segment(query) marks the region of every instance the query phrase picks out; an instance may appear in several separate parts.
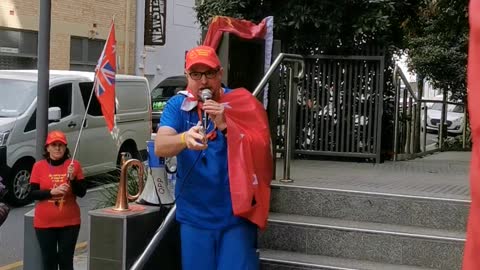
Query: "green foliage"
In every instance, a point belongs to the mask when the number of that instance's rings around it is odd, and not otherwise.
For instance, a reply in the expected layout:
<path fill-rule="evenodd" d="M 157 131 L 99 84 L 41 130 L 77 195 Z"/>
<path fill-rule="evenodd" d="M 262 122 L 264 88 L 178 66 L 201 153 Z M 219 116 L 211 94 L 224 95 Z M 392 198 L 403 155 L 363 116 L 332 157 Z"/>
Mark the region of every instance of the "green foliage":
<path fill-rule="evenodd" d="M 91 181 L 95 184 L 102 185 L 102 187 L 99 191 L 101 195 L 97 201 L 94 209 L 105 208 L 114 206 L 116 201 L 118 191 L 119 179 L 119 168 L 115 173 L 111 174 L 104 174 L 97 176 Z M 131 169 L 127 171 L 127 189 L 129 194 L 138 194 L 138 175 L 137 170 Z M 144 177 L 145 182 L 147 174 L 145 172 Z"/>
<path fill-rule="evenodd" d="M 201 26 L 206 27 L 213 16 L 220 15 L 249 20 L 257 23 L 266 16 L 274 16 L 274 38 L 282 41 L 282 52 L 309 55 L 315 54 L 336 55 L 366 54 L 366 48 L 383 48 L 385 57 L 385 74 L 382 149 L 392 149 L 394 102 L 394 92 L 391 79 L 394 65 L 393 55 L 407 52 L 411 58 L 410 68 L 430 80 L 434 87 L 453 92 L 453 99 L 465 97 L 466 89 L 466 72 L 468 29 L 467 7 L 469 0 L 326 0 L 322 1 L 308 0 L 205 0 L 196 6 L 197 18 Z"/>
<path fill-rule="evenodd" d="M 219 0 L 217 1 L 209 1 L 196 7 L 195 9 L 197 13 L 197 19 L 202 26 L 207 26 L 212 18 L 217 15 L 221 15 L 226 16 L 243 19 L 243 14 L 245 6 L 246 1 L 240 0 Z"/>
<path fill-rule="evenodd" d="M 250 20 L 256 22 L 267 16 L 273 15 L 275 23 L 274 34 L 276 39 L 282 40 L 283 52 L 306 54 L 349 54 L 367 44 L 388 49 L 386 56 L 406 50 L 411 58 L 410 68 L 433 82 L 433 87 L 453 92 L 453 98 L 464 98 L 466 87 L 465 80 L 466 74 L 468 31 L 468 0 L 369 0 L 327 0 L 323 1 L 307 0 L 298 1 L 288 0 L 205 0 L 196 7 L 198 21 L 205 28 L 213 16 L 221 15 Z"/>
<path fill-rule="evenodd" d="M 463 136 L 459 135 L 454 137 L 447 137 L 444 142 L 443 146 L 443 150 L 446 151 L 471 151 L 472 147 L 471 137 L 470 134 L 467 134 L 466 138 L 465 149 L 463 146 Z"/>
<path fill-rule="evenodd" d="M 332 53 L 339 54 L 343 51 L 358 47 L 367 44 L 374 44 L 382 46 L 388 46 L 393 45 L 400 48 L 403 41 L 401 33 L 401 28 L 404 22 L 414 13 L 416 1 L 412 0 L 400 1 L 387 0 L 383 1 L 349 0 L 327 0 L 323 1 L 307 0 L 302 1 L 272 0 L 206 0 L 196 7 L 198 21 L 205 27 L 209 24 L 209 19 L 216 15 L 221 15 L 250 20 L 256 22 L 267 16 L 273 15 L 275 23 L 275 38 L 282 40 L 285 52 L 294 52 L 306 54 L 319 53 L 331 54 Z"/>
<path fill-rule="evenodd" d="M 464 99 L 466 92 L 466 75 L 468 40 L 468 0 L 423 0 L 421 5 L 418 10 L 416 20 L 408 22 L 405 26 L 405 32 L 408 42 L 408 53 L 411 58 L 410 68 L 425 77 L 429 78 L 435 88 L 451 92 L 453 99 Z"/>

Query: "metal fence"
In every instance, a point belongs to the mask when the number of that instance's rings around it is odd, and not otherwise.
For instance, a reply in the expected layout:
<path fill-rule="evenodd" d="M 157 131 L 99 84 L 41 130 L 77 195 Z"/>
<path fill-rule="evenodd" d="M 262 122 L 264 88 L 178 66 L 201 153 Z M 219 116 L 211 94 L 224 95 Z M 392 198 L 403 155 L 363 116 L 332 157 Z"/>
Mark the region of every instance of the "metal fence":
<path fill-rule="evenodd" d="M 295 125 L 295 148 L 294 153 L 298 155 L 309 155 L 359 157 L 375 159 L 379 163 L 381 150 L 381 126 L 383 106 L 384 68 L 384 56 L 333 56 L 317 55 L 305 57 L 305 78 L 297 85 L 297 94 L 294 112 Z M 277 151 L 284 152 L 283 141 L 285 133 L 286 106 L 287 102 L 286 91 L 288 84 L 288 72 L 280 70 L 279 105 L 278 115 L 279 123 L 277 127 Z"/>
<path fill-rule="evenodd" d="M 422 98 L 422 90 L 414 91 L 411 86 L 406 77 L 398 66 L 396 66 L 393 75 L 393 81 L 395 88 L 395 99 L 394 132 L 393 143 L 394 153 L 393 160 L 400 160 L 411 159 L 438 151 L 443 149 L 444 139 L 450 135 L 456 136 L 461 134 L 462 138 L 463 148 L 465 148 L 467 125 L 467 111 L 463 102 L 453 102 L 447 100 L 447 95 L 443 95 L 443 100 L 438 100 L 426 99 Z M 428 132 L 435 132 L 438 134 L 436 143 L 429 143 L 427 138 Z"/>

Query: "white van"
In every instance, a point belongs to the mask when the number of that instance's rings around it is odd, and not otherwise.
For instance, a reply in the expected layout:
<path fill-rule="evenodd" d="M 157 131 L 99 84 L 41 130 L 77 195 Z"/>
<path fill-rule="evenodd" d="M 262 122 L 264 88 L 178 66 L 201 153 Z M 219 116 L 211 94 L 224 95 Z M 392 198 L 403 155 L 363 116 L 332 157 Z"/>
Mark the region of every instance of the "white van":
<path fill-rule="evenodd" d="M 151 123 L 151 101 L 148 82 L 144 77 L 125 75 L 116 75 L 116 96 L 117 102 L 116 119 L 120 137 L 117 144 L 108 131 L 97 99 L 94 95 L 89 109 L 77 152 L 76 158 L 83 166 L 85 177 L 114 170 L 120 161 L 119 157 L 121 152 L 127 152 L 131 157 L 141 158 L 146 156 L 146 141 L 150 139 Z M 36 144 L 36 116 L 37 70 L 0 70 L 0 174 L 8 190 L 6 198 L 9 202 L 15 205 L 22 205 L 28 203 L 30 171 L 35 160 Z M 90 72 L 64 71 L 50 71 L 49 110 L 61 109 L 60 120 L 49 123 L 49 130 L 62 130 L 67 135 L 68 145 L 72 155 L 93 86 L 94 73 Z"/>

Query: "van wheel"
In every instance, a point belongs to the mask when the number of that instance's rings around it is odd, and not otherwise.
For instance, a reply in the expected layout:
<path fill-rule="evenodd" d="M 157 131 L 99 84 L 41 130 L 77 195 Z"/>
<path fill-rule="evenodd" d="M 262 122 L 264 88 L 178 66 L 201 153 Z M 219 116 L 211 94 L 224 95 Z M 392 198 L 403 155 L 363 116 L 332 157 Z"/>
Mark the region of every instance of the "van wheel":
<path fill-rule="evenodd" d="M 6 199 L 13 205 L 18 206 L 22 206 L 27 204 L 31 202 L 30 197 L 30 179 L 33 163 L 29 161 L 22 161 L 19 163 L 15 164 L 11 171 L 10 176 L 6 184 L 8 191 L 6 194 Z"/>
<path fill-rule="evenodd" d="M 124 152 L 126 160 L 132 159 L 132 158 L 140 160 L 140 156 L 138 151 L 135 145 L 133 144 L 126 144 L 122 145 L 119 152 L 118 152 L 116 164 L 116 168 L 114 171 L 110 172 L 110 174 L 116 177 L 120 177 L 121 163 L 121 153 Z"/>
<path fill-rule="evenodd" d="M 136 146 L 130 145 L 123 145 L 120 150 L 117 157 L 117 167 L 120 168 L 121 164 L 121 153 L 125 153 L 125 158 L 126 160 L 133 159 L 140 159 L 140 156 Z"/>

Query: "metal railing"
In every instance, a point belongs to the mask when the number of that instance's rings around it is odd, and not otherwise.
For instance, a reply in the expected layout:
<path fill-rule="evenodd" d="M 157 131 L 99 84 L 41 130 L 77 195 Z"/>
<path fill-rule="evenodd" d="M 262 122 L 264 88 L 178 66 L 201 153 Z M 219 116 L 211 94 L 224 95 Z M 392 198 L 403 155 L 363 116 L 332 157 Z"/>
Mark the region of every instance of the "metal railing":
<path fill-rule="evenodd" d="M 294 116 L 295 112 L 296 100 L 297 93 L 295 92 L 300 81 L 304 76 L 305 66 L 304 58 L 300 55 L 280 53 L 274 62 L 266 73 L 252 94 L 258 98 L 266 84 L 270 79 L 282 62 L 288 62 L 294 64 L 288 67 L 289 80 L 287 97 L 286 99 L 287 109 L 286 126 L 284 143 L 285 151 L 284 159 L 283 178 L 279 181 L 286 182 L 290 182 L 294 181 L 290 177 L 290 164 L 294 148 L 295 132 L 294 122 L 295 118 Z M 274 163 L 276 160 L 275 148 L 273 152 Z"/>
<path fill-rule="evenodd" d="M 374 160 L 379 163 L 381 159 L 381 145 L 384 78 L 384 56 L 367 56 L 317 55 L 305 56 L 305 77 L 298 86 L 295 107 L 295 148 L 294 155 L 305 157 L 313 156 L 359 158 Z M 285 153 L 283 138 L 285 132 L 282 128 L 286 125 L 286 121 L 279 125 L 277 147 L 279 153 Z M 278 118 L 283 119 L 287 112 L 279 111 Z M 286 85 L 288 78 L 282 78 Z M 282 94 L 282 98 L 288 96 Z"/>
<path fill-rule="evenodd" d="M 464 107 L 464 103 L 447 101 L 447 96 L 445 93 L 442 100 L 438 100 L 424 99 L 421 97 L 423 88 L 420 85 L 418 93 L 413 90 L 406 77 L 398 66 L 396 66 L 393 73 L 393 81 L 395 89 L 394 135 L 393 148 L 394 148 L 393 159 L 394 161 L 414 158 L 428 154 L 437 151 L 442 150 L 444 146 L 444 140 L 448 132 L 448 128 L 454 123 L 447 119 L 447 105 L 459 105 Z M 429 107 L 427 103 L 436 104 L 442 104 L 441 115 L 439 121 L 433 124 L 428 114 Z M 465 148 L 466 134 L 467 127 L 466 108 L 463 108 L 463 117 L 461 125 L 456 125 L 458 129 L 462 128 L 463 144 L 463 148 Z M 438 129 L 438 144 L 427 145 L 427 130 L 434 130 Z M 402 82 L 404 86 L 402 89 Z"/>
<path fill-rule="evenodd" d="M 289 97 L 287 119 L 287 131 L 294 130 L 291 122 L 293 121 L 293 102 L 295 102 L 296 90 L 296 85 L 303 76 L 304 68 L 304 64 L 303 57 L 299 55 L 280 53 L 263 77 L 253 93 L 254 97 L 259 97 L 265 86 L 282 62 L 290 62 L 294 64 L 293 67 L 289 67 L 290 80 L 289 91 Z M 141 270 L 145 265 L 154 252 L 158 245 L 165 235 L 175 220 L 176 209 L 176 205 L 174 205 L 150 241 L 146 248 L 133 264 L 130 270 Z M 292 150 L 292 146 L 294 138 L 289 131 L 287 133 L 285 143 L 285 145 L 287 152 L 285 156 L 284 169 L 284 176 L 283 180 L 292 181 L 290 178 L 290 166 Z M 294 70 L 296 74 L 294 77 Z"/>

